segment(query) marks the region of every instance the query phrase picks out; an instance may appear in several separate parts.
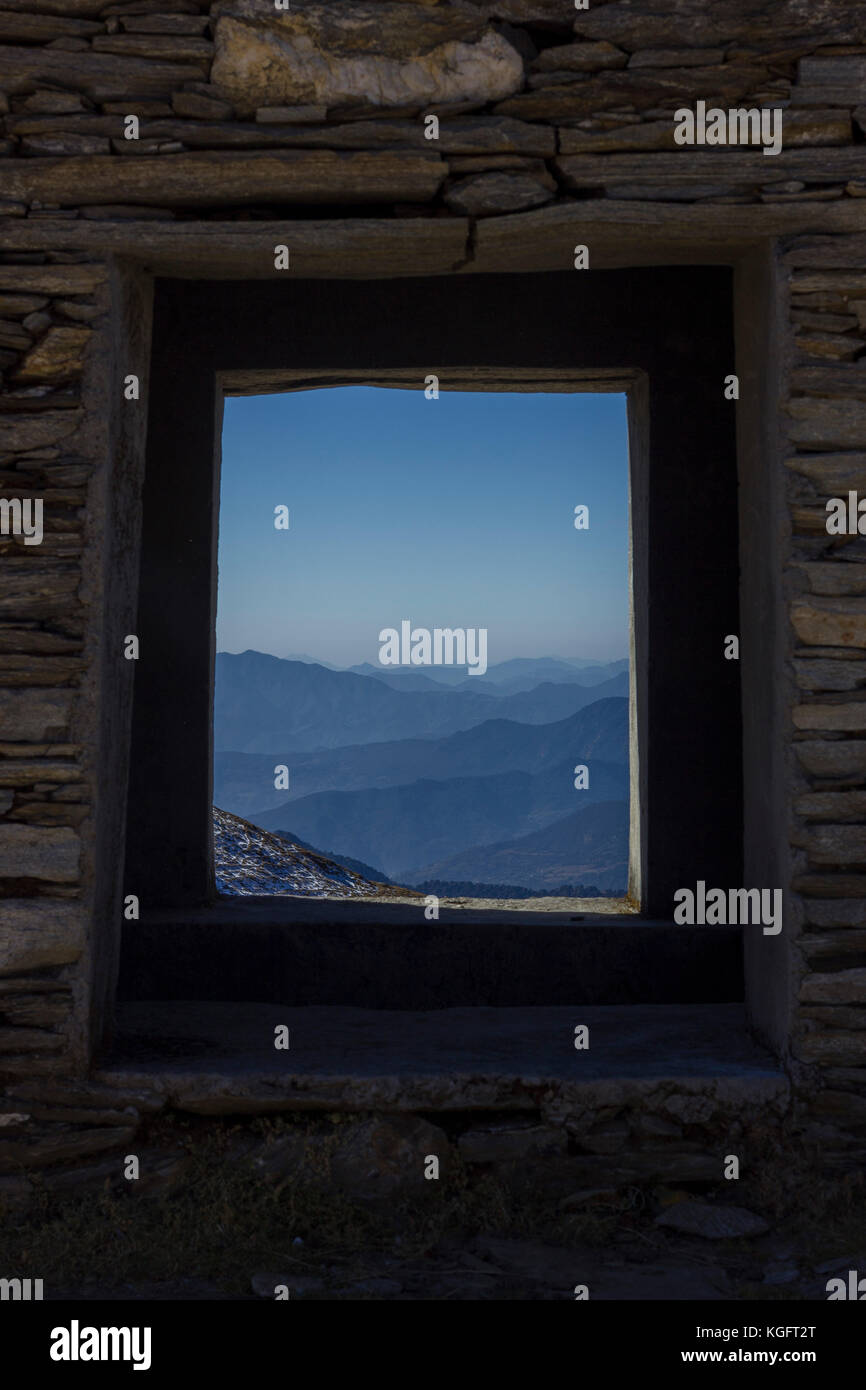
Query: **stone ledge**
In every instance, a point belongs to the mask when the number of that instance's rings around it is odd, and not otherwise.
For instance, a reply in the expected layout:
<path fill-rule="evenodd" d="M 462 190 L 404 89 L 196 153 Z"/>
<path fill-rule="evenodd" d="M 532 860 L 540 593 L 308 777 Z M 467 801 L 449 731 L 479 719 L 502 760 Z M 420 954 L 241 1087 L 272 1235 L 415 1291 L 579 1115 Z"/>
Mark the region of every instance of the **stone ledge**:
<path fill-rule="evenodd" d="M 175 1003 L 119 1005 L 116 1054 L 95 1072 L 94 1080 L 114 1088 L 156 1091 L 175 1109 L 204 1114 L 250 1114 L 297 1110 L 535 1110 L 562 1123 L 572 1113 L 597 1107 L 630 1105 L 663 1109 L 673 1093 L 702 1098 L 702 1119 L 719 1110 L 741 1117 L 747 1107 L 780 1113 L 789 1101 L 789 1083 L 774 1057 L 748 1040 L 744 1009 L 738 1005 L 446 1009 L 416 1013 L 320 1007 L 291 1009 L 272 1004 Z M 274 1028 L 282 1023 L 290 1028 L 290 1051 L 278 1052 L 273 1046 Z M 574 1028 L 581 1023 L 589 1027 L 590 1049 L 574 1050 Z"/>

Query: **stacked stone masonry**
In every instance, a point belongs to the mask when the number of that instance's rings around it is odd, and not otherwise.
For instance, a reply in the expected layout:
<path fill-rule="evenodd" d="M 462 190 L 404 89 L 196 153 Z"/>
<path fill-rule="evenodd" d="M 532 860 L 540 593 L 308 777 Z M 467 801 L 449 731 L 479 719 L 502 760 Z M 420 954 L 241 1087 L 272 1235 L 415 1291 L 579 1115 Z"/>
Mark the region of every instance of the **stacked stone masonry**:
<path fill-rule="evenodd" d="M 866 19 L 861 0 L 597 0 L 578 10 L 572 0 L 478 0 L 321 4 L 294 0 L 288 13 L 255 0 L 0 0 L 0 485 L 4 498 L 43 498 L 45 535 L 39 547 L 0 535 L 0 1077 L 10 1084 L 86 1070 L 95 912 L 98 685 L 104 592 L 101 500 L 106 483 L 105 367 L 116 341 L 112 293 L 115 259 L 186 244 L 191 265 L 206 247 L 261 224 L 271 245 L 274 224 L 312 246 L 330 221 L 370 248 L 365 273 L 456 273 L 509 267 L 507 245 L 540 233 L 546 256 L 536 269 L 569 268 L 576 228 L 623 223 L 703 230 L 751 218 L 756 235 L 772 235 L 787 297 L 777 421 L 787 441 L 784 475 L 788 564 L 780 581 L 789 610 L 791 873 L 785 931 L 797 934 L 798 1003 L 788 1055 L 797 1075 L 822 1078 L 814 1111 L 833 1133 L 866 1129 L 866 536 L 827 536 L 825 501 L 866 489 Z M 783 152 L 676 146 L 673 113 L 698 101 L 784 110 Z M 80 1151 L 97 1152 L 121 1117 L 112 1117 Z M 427 139 L 431 114 L 439 118 L 439 139 Z"/>

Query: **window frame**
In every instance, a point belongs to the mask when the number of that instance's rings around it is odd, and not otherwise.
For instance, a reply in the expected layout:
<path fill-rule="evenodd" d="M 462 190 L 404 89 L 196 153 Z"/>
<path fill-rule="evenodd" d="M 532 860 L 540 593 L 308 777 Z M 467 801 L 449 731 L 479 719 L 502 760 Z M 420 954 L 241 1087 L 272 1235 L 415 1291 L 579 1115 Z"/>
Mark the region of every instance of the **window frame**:
<path fill-rule="evenodd" d="M 630 727 L 632 792 L 630 895 L 641 918 L 671 920 L 673 888 L 696 882 L 742 882 L 741 726 L 737 664 L 723 661 L 723 637 L 738 632 L 736 452 L 733 405 L 723 398 L 724 376 L 734 363 L 732 274 L 726 267 L 672 267 L 562 274 L 487 275 L 468 279 L 249 282 L 156 280 L 138 622 L 143 658 L 137 671 L 133 719 L 125 892 L 143 892 L 152 905 L 180 909 L 214 901 L 211 748 L 220 438 L 224 396 L 353 384 L 423 389 L 424 375 L 436 373 L 441 389 L 625 391 L 628 397 L 632 619 Z M 669 573 L 671 537 L 681 537 L 689 578 L 703 584 L 710 630 L 689 670 L 721 729 L 704 718 L 697 733 L 688 725 L 699 704 L 693 689 L 684 715 L 668 708 L 674 695 L 664 672 L 677 653 L 663 609 L 670 605 L 675 630 L 687 629 L 694 589 Z M 725 546 L 699 525 L 699 500 L 678 435 L 681 421 L 709 458 L 711 504 L 721 511 Z M 707 797 L 688 797 L 688 769 L 675 756 L 684 731 L 699 779 L 709 776 L 722 810 L 712 836 L 698 834 L 693 809 Z M 284 899 L 287 917 L 298 899 Z"/>

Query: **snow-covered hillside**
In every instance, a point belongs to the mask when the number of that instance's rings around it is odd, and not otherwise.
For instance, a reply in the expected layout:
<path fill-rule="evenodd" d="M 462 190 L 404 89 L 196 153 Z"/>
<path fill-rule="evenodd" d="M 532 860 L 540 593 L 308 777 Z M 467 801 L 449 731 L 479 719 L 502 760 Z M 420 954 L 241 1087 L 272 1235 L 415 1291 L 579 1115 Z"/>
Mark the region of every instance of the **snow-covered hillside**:
<path fill-rule="evenodd" d="M 308 897 L 347 898 L 405 898 L 418 896 L 409 889 L 393 887 L 369 880 L 327 858 L 282 837 L 262 830 L 237 816 L 213 807 L 216 885 L 218 893 L 239 895 L 278 894 Z"/>

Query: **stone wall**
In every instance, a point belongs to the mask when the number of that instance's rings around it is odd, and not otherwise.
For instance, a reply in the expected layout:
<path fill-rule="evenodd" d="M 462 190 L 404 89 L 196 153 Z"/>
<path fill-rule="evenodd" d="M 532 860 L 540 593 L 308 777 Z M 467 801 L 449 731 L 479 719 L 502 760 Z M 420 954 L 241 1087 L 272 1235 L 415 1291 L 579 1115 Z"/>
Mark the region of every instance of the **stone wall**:
<path fill-rule="evenodd" d="M 0 602 L 0 1054 L 7 1079 L 83 1071 L 100 1036 L 111 991 L 120 887 L 117 865 L 122 828 L 100 822 L 100 782 L 124 776 L 130 700 L 116 646 L 132 620 L 143 426 L 121 411 L 123 374 L 136 370 L 146 390 L 151 272 L 240 277 L 272 275 L 274 242 L 291 244 L 293 273 L 323 275 L 435 274 L 570 267 L 574 243 L 589 244 L 592 265 L 739 259 L 762 246 L 779 284 L 777 349 L 765 390 L 788 455 L 763 459 L 780 511 L 772 523 L 787 566 L 772 575 L 786 681 L 777 694 L 790 864 L 781 988 L 791 1026 L 773 1040 L 814 1084 L 816 1066 L 827 1082 L 816 1103 L 830 1123 L 866 1124 L 866 539 L 826 535 L 825 499 L 866 487 L 866 41 L 861 0 L 606 0 L 578 10 L 572 0 L 467 0 L 326 5 L 294 0 L 287 14 L 259 0 L 1 0 L 0 7 L 0 312 L 0 483 L 7 498 L 43 498 L 45 535 L 41 546 L 2 534 Z M 676 146 L 673 111 L 697 103 L 784 108 L 783 152 Z"/>
<path fill-rule="evenodd" d="M 797 1057 L 820 1067 L 825 1087 L 816 1100 L 818 1112 L 835 1122 L 863 1122 L 866 1114 L 866 955 L 866 791 L 863 784 L 866 771 L 866 535 L 827 536 L 827 498 L 866 493 L 866 376 L 861 362 L 866 322 L 866 237 L 796 238 L 784 254 L 794 351 L 788 376 L 789 398 L 786 403 L 790 452 L 785 461 L 792 533 L 790 565 L 785 578 L 794 643 L 792 666 L 798 694 L 792 711 L 793 737 L 791 842 L 794 850 L 793 894 L 802 903 L 801 969 L 792 1046 Z"/>

